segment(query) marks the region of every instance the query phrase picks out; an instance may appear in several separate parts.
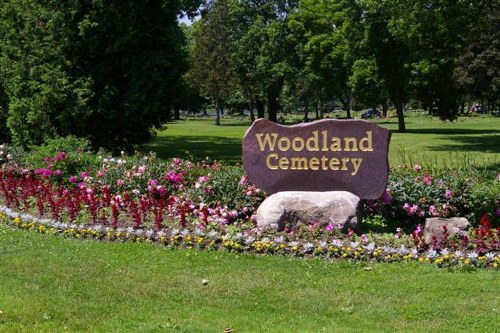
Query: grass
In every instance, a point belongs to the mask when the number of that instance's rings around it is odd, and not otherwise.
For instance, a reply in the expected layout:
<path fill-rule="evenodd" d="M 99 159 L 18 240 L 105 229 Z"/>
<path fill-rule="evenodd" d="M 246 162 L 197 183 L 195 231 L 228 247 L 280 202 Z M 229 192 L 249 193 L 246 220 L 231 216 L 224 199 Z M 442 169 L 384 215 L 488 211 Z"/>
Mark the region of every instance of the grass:
<path fill-rule="evenodd" d="M 500 302 L 498 272 L 485 270 L 463 271 L 439 269 L 433 265 L 405 264 L 372 264 L 369 271 L 364 264 L 291 259 L 266 256 L 242 255 L 220 252 L 199 252 L 187 250 L 168 251 L 156 245 L 84 241 L 18 231 L 0 225 L 0 332 L 70 332 L 81 331 L 104 332 L 223 332 L 227 326 L 237 332 L 499 332 Z M 202 285 L 202 279 L 209 279 L 208 285 Z"/>
<path fill-rule="evenodd" d="M 499 316 L 500 308 L 500 280 L 497 272 L 488 270 L 440 269 L 434 265 L 408 264 L 374 264 L 357 263 L 291 259 L 281 257 L 242 255 L 223 252 L 201 252 L 190 250 L 168 251 L 161 247 L 146 244 L 81 241 L 16 230 L 0 225 L 0 332 L 223 332 L 226 327 L 232 327 L 235 333 L 250 332 L 500 332 Z M 485 117 L 461 118 L 455 123 L 444 123 L 430 118 L 418 116 L 407 118 L 408 134 L 394 132 L 389 157 L 392 166 L 404 162 L 446 164 L 472 163 L 498 169 L 500 165 L 500 118 Z M 144 147 L 145 151 L 153 150 L 162 158 L 185 156 L 185 151 L 199 158 L 206 156 L 234 163 L 241 161 L 241 141 L 249 122 L 224 120 L 222 126 L 214 126 L 212 120 L 187 120 L 168 123 L 168 129 L 160 133 L 155 141 Z M 397 126 L 393 121 L 380 121 L 381 125 L 395 130 Z M 202 279 L 209 279 L 208 285 L 202 285 Z"/>
<path fill-rule="evenodd" d="M 417 115 L 406 118 L 407 133 L 397 133 L 397 119 L 383 120 L 376 120 L 380 125 L 393 130 L 389 154 L 390 166 L 396 166 L 402 163 L 413 164 L 417 163 L 443 166 L 457 163 L 470 164 L 496 169 L 500 168 L 500 117 L 483 116 L 479 117 L 460 117 L 457 122 L 443 122 L 435 118 Z M 188 150 L 191 155 L 201 158 L 208 156 L 215 159 L 236 163 L 241 162 L 241 144 L 245 131 L 251 123 L 247 120 L 222 120 L 222 126 L 215 126 L 212 119 L 204 120 L 188 120 L 169 123 L 166 130 L 160 132 L 154 141 L 143 147 L 143 151 L 155 151 L 160 158 L 185 157 Z"/>

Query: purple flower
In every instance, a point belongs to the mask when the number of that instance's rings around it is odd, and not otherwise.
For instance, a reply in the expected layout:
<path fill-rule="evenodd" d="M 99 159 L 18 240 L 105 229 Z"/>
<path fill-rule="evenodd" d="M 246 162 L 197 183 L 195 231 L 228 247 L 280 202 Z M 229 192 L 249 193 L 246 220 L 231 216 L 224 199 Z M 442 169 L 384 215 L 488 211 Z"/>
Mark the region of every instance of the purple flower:
<path fill-rule="evenodd" d="M 446 190 L 444 195 L 445 199 L 449 200 L 450 199 L 453 197 L 453 192 L 449 190 Z"/>
<path fill-rule="evenodd" d="M 393 199 L 389 191 L 385 190 L 381 198 L 382 202 L 386 205 L 390 205 L 391 204 Z"/>
<path fill-rule="evenodd" d="M 500 217 L 500 208 L 497 208 L 495 212 L 495 216 Z"/>

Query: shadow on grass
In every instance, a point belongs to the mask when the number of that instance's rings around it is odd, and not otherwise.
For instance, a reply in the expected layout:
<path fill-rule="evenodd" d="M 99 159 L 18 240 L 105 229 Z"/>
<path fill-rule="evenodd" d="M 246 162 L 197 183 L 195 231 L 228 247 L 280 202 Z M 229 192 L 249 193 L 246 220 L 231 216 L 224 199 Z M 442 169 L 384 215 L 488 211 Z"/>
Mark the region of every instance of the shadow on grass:
<path fill-rule="evenodd" d="M 228 162 L 232 164 L 241 163 L 242 150 L 241 149 L 242 139 L 235 139 L 223 137 L 205 136 L 194 136 L 162 137 L 158 137 L 154 140 L 154 144 L 150 144 L 143 147 L 143 152 L 153 151 L 157 153 L 157 157 L 164 160 L 175 157 L 187 158 L 193 156 L 197 159 L 202 159 L 207 156 L 213 159 Z"/>

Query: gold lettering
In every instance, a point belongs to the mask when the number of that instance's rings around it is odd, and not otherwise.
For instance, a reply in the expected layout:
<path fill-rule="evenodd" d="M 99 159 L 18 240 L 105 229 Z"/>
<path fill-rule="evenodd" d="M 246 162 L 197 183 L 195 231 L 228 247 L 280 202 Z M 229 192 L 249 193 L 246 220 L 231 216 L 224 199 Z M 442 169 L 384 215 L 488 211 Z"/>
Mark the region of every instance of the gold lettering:
<path fill-rule="evenodd" d="M 320 150 L 324 151 L 328 151 L 327 136 L 327 130 L 323 130 L 325 131 L 322 131 L 322 149 Z"/>
<path fill-rule="evenodd" d="M 328 164 L 327 166 L 328 158 L 328 157 L 323 155 L 321 158 L 321 166 L 322 170 L 328 170 Z"/>
<path fill-rule="evenodd" d="M 288 170 L 289 162 L 288 158 L 284 157 L 283 157 L 279 159 L 279 169 L 284 170 Z"/>
<path fill-rule="evenodd" d="M 361 158 L 351 158 L 351 163 L 354 169 L 353 173 L 352 171 L 351 174 L 353 176 L 355 176 L 357 173 L 359 169 L 363 159 Z"/>
<path fill-rule="evenodd" d="M 265 136 L 264 133 L 256 133 L 255 135 L 257 139 L 260 151 L 264 151 L 266 146 L 269 146 L 269 150 L 273 152 L 274 148 L 278 134 L 276 133 L 266 133 Z M 262 140 L 262 139 L 263 135 L 265 140 Z"/>
<path fill-rule="evenodd" d="M 349 158 L 345 157 L 341 159 L 342 161 L 342 165 L 341 170 L 348 170 L 347 165 L 348 160 L 349 162 Z"/>
<path fill-rule="evenodd" d="M 319 151 L 319 144 L 318 135 L 318 131 L 313 131 L 313 135 L 309 138 L 306 141 L 306 149 L 309 151 Z"/>
<path fill-rule="evenodd" d="M 271 163 L 271 159 L 277 160 L 278 158 L 278 154 L 274 153 L 271 153 L 270 155 L 269 153 L 266 159 L 266 165 L 269 169 L 273 170 L 277 170 L 278 169 L 278 165 L 272 165 Z"/>
<path fill-rule="evenodd" d="M 344 138 L 344 142 L 345 148 L 344 146 L 344 151 L 358 151 L 357 142 L 356 138 L 354 137 L 346 137 Z"/>
<path fill-rule="evenodd" d="M 308 170 L 308 164 L 307 166 L 308 161 L 307 158 L 303 157 L 293 157 L 289 160 L 291 160 L 291 165 L 290 169 L 293 170 Z"/>
<path fill-rule="evenodd" d="M 339 170 L 339 168 L 340 162 L 338 158 L 331 158 L 329 164 L 330 169 L 333 170 Z"/>
<path fill-rule="evenodd" d="M 359 147 L 361 151 L 373 151 L 372 138 L 372 131 L 367 131 L 366 134 L 367 134 L 366 137 L 362 138 L 359 143 Z"/>
<path fill-rule="evenodd" d="M 330 146 L 330 151 L 342 151 L 341 140 L 339 137 L 332 137 L 331 142 L 332 142 Z"/>
<path fill-rule="evenodd" d="M 309 161 L 309 166 L 311 170 L 318 170 L 319 168 L 319 164 L 320 162 L 318 158 L 314 157 L 312 157 Z"/>
<path fill-rule="evenodd" d="M 291 143 L 289 138 L 285 137 L 281 137 L 278 141 L 278 149 L 282 151 L 288 151 L 290 148 Z"/>
<path fill-rule="evenodd" d="M 303 138 L 299 137 L 294 137 L 292 141 L 292 149 L 297 152 L 302 151 L 304 148 L 305 142 Z"/>

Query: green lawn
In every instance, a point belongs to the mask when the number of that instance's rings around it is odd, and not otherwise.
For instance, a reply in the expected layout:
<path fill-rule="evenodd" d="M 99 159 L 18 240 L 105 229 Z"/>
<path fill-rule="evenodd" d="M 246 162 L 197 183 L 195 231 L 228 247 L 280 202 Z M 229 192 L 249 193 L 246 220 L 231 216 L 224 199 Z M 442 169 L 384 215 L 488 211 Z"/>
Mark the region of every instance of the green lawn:
<path fill-rule="evenodd" d="M 396 166 L 402 163 L 423 163 L 445 165 L 460 163 L 480 165 L 498 169 L 500 165 L 500 117 L 485 116 L 481 117 L 461 117 L 455 122 L 445 122 L 425 116 L 411 116 L 406 119 L 407 133 L 397 133 L 397 119 L 377 120 L 380 125 L 391 129 L 393 133 L 390 146 L 389 158 L 391 166 Z M 241 144 L 245 131 L 251 123 L 247 120 L 222 120 L 222 126 L 215 126 L 212 119 L 205 120 L 187 120 L 168 123 L 166 130 L 160 132 L 153 142 L 143 147 L 143 151 L 155 151 L 160 158 L 179 157 L 186 157 L 186 151 L 198 158 L 209 157 L 234 163 L 241 162 Z"/>
<path fill-rule="evenodd" d="M 237 332 L 500 332 L 500 279 L 498 272 L 485 270 L 469 271 L 451 271 L 424 264 L 372 264 L 369 271 L 364 264 L 293 259 L 266 256 L 240 255 L 222 252 L 201 252 L 185 250 L 169 251 L 157 246 L 144 244 L 79 241 L 0 227 L 0 332 L 216 332 L 221 333 L 229 326 Z M 202 285 L 202 279 L 209 279 L 208 285 Z"/>
<path fill-rule="evenodd" d="M 223 252 L 202 252 L 191 250 L 170 251 L 158 246 L 143 244 L 81 241 L 11 229 L 0 224 L 0 332 L 223 332 L 226 327 L 232 327 L 235 333 L 252 332 L 500 332 L 500 277 L 498 271 L 480 270 L 441 269 L 433 265 L 413 263 L 401 264 L 366 264 L 343 261 L 305 260 L 266 256 L 240 255 Z M 408 134 L 394 133 L 390 153 L 391 165 L 401 163 L 401 146 L 405 148 L 404 159 L 413 159 L 408 163 L 473 163 L 499 169 L 500 165 L 500 118 L 461 118 L 455 123 L 444 123 L 424 117 L 412 117 L 407 120 Z M 237 163 L 241 158 L 241 141 L 249 122 L 223 120 L 223 126 L 214 126 L 212 120 L 172 122 L 144 151 L 155 150 L 161 158 L 185 155 L 186 150 L 199 159 L 205 156 Z M 380 125 L 395 129 L 396 123 L 382 121 Z M 209 279 L 208 285 L 202 285 L 202 279 Z"/>

